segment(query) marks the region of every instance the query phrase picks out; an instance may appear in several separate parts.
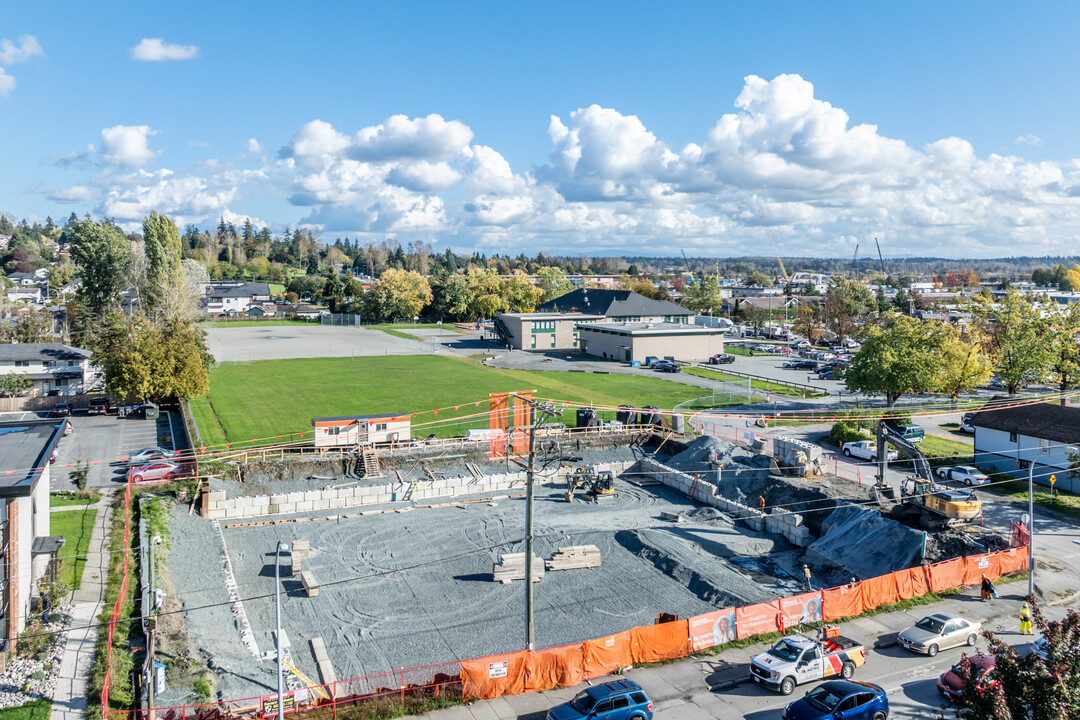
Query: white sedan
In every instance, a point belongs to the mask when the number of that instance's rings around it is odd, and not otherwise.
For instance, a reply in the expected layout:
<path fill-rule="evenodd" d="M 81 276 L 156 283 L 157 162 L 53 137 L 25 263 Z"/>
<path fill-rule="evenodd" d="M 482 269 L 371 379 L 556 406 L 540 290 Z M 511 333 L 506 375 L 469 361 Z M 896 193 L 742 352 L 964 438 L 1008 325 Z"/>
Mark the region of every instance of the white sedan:
<path fill-rule="evenodd" d="M 950 480 L 962 483 L 968 486 L 984 485 L 990 482 L 990 478 L 976 468 L 971 466 L 954 466 L 952 467 L 941 467 L 936 470 L 937 474 L 944 479 Z"/>
<path fill-rule="evenodd" d="M 878 461 L 878 450 L 876 442 L 867 440 L 862 441 L 855 441 L 844 443 L 842 447 L 842 453 L 848 457 L 854 457 L 867 460 L 874 462 Z M 887 461 L 891 462 L 897 460 L 899 456 L 896 450 L 889 450 L 886 455 Z"/>

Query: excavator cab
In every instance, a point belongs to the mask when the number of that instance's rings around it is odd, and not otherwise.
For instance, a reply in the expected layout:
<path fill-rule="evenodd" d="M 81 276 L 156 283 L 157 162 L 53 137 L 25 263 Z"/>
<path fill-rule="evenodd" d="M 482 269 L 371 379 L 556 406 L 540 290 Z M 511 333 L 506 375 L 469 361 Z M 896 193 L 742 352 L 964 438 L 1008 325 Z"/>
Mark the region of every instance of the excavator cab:
<path fill-rule="evenodd" d="M 596 475 L 592 485 L 591 492 L 596 495 L 609 495 L 614 493 L 614 477 L 612 471 L 599 471 Z"/>

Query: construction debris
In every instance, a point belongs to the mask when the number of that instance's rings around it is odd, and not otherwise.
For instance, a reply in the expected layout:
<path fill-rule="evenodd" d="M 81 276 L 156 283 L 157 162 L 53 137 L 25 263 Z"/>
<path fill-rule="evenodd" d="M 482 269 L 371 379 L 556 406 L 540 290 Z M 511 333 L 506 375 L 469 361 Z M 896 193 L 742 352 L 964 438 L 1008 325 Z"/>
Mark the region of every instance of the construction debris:
<path fill-rule="evenodd" d="M 504 584 L 508 584 L 514 580 L 525 580 L 525 553 L 501 554 L 501 562 L 493 565 L 493 579 Z M 545 570 L 544 564 L 538 556 L 533 555 L 532 572 L 532 582 L 539 582 L 543 577 Z"/>
<path fill-rule="evenodd" d="M 319 586 L 313 573 L 309 571 L 304 571 L 300 573 L 302 583 L 308 597 L 314 597 L 318 595 L 319 590 Z"/>
<path fill-rule="evenodd" d="M 550 559 L 545 562 L 545 568 L 549 571 L 555 571 L 601 567 L 601 556 L 599 548 L 594 545 L 585 545 L 583 546 L 572 546 L 560 548 Z"/>

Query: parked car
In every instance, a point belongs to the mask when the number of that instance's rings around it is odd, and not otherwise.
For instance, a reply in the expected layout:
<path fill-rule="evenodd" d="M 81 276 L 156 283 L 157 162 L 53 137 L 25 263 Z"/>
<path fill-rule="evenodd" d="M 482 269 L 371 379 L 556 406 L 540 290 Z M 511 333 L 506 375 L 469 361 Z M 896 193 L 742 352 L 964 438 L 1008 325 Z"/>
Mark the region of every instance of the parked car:
<path fill-rule="evenodd" d="M 654 362 L 650 367 L 655 371 L 673 373 L 678 373 L 682 371 L 681 367 L 676 363 L 665 360 Z"/>
<path fill-rule="evenodd" d="M 962 483 L 968 486 L 979 485 L 983 485 L 990 482 L 990 478 L 975 467 L 969 466 L 944 466 L 939 468 L 935 471 L 941 478 Z"/>
<path fill-rule="evenodd" d="M 893 429 L 905 439 L 914 443 L 922 442 L 925 436 L 925 429 L 921 426 L 912 424 L 895 426 Z"/>
<path fill-rule="evenodd" d="M 87 415 L 104 415 L 108 413 L 108 402 L 106 397 L 96 397 L 90 399 L 87 410 Z"/>
<path fill-rule="evenodd" d="M 136 467 L 146 465 L 153 462 L 161 460 L 167 460 L 173 458 L 173 452 L 160 447 L 150 447 L 141 449 L 136 451 L 129 456 L 121 460 L 121 464 L 127 467 Z"/>
<path fill-rule="evenodd" d="M 58 403 L 48 412 L 48 417 L 52 418 L 63 417 L 70 417 L 72 413 L 72 409 L 70 404 L 65 402 Z"/>
<path fill-rule="evenodd" d="M 781 715 L 781 720 L 834 720 L 832 718 L 868 720 L 886 720 L 889 712 L 887 693 L 878 685 L 850 680 L 830 680 L 811 690 L 801 699 L 791 703 L 784 708 Z"/>
<path fill-rule="evenodd" d="M 846 680 L 852 677 L 856 669 L 865 663 L 866 652 L 862 644 L 855 640 L 838 634 L 834 625 L 833 632 L 819 640 L 805 635 L 794 635 L 781 638 L 771 649 L 752 658 L 750 665 L 751 676 L 757 683 L 785 695 L 790 695 L 797 685 L 838 676 Z"/>
<path fill-rule="evenodd" d="M 817 369 L 818 380 L 833 379 L 838 379 L 842 374 L 841 368 L 834 366 L 828 366 Z"/>
<path fill-rule="evenodd" d="M 790 343 L 789 347 L 794 350 L 799 350 L 808 349 L 812 346 L 809 341 L 804 339 L 805 340 L 797 340 Z"/>
<path fill-rule="evenodd" d="M 967 422 L 963 422 L 958 425 L 958 430 L 965 433 L 974 434 L 975 432 L 975 427 Z"/>
<path fill-rule="evenodd" d="M 982 628 L 981 623 L 946 613 L 938 613 L 923 618 L 914 625 L 902 631 L 897 637 L 898 643 L 906 649 L 932 657 L 937 655 L 940 650 L 961 646 L 975 646 Z"/>
<path fill-rule="evenodd" d="M 940 676 L 937 682 L 937 688 L 940 694 L 955 704 L 961 705 L 965 704 L 965 679 L 966 673 L 962 662 L 955 665 Z M 977 654 L 969 658 L 970 667 L 976 675 L 976 685 L 980 690 L 992 687 L 1000 682 L 997 678 L 995 671 L 995 657 L 991 655 Z"/>
<path fill-rule="evenodd" d="M 710 358 L 710 364 L 729 364 L 735 362 L 735 356 L 732 354 L 725 353 L 715 355 Z"/>
<path fill-rule="evenodd" d="M 128 472 L 127 479 L 134 484 L 157 484 L 166 482 L 172 479 L 178 475 L 180 470 L 179 466 L 173 463 L 165 462 L 158 462 L 150 464 L 132 468 Z"/>
<path fill-rule="evenodd" d="M 570 701 L 550 709 L 546 716 L 546 720 L 653 720 L 653 705 L 643 688 L 635 681 L 623 679 L 587 688 L 581 692 Z"/>
<path fill-rule="evenodd" d="M 846 456 L 859 458 L 876 462 L 878 458 L 878 452 L 877 445 L 875 441 L 864 440 L 847 442 L 842 445 L 842 453 Z M 888 462 L 896 461 L 899 457 L 897 451 L 893 450 L 889 450 L 886 457 Z"/>
<path fill-rule="evenodd" d="M 803 368 L 806 361 L 799 359 L 790 359 L 784 361 L 781 366 L 782 368 L 791 369 L 799 369 Z"/>

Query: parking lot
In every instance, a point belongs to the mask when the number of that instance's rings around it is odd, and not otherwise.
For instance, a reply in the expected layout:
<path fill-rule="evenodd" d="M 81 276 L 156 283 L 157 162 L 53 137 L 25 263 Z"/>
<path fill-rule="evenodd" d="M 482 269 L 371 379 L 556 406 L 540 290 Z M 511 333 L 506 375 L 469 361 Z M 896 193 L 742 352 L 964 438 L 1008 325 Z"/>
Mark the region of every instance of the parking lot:
<path fill-rule="evenodd" d="M 182 443 L 181 436 L 173 433 L 178 419 L 171 413 L 163 411 L 156 421 L 132 417 L 118 418 L 115 414 L 100 416 L 75 415 L 70 418 L 73 430 L 72 434 L 62 438 L 57 447 L 58 453 L 51 475 L 51 490 L 74 490 L 69 477 L 70 469 L 85 461 L 90 464 L 87 487 L 108 488 L 121 485 L 126 479 L 125 469 L 118 464 L 119 459 L 141 448 L 158 446 L 177 450 Z M 45 413 L 5 413 L 5 419 L 16 420 L 28 417 L 43 417 Z"/>

